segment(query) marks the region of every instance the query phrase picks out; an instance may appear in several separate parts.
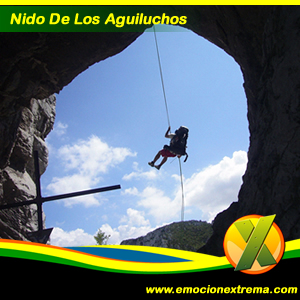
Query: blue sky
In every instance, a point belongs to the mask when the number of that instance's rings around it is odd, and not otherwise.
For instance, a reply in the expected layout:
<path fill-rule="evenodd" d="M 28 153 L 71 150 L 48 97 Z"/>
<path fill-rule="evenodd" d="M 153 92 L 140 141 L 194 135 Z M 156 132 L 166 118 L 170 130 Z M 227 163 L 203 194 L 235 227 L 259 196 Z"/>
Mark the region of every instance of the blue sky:
<path fill-rule="evenodd" d="M 121 53 L 94 65 L 78 76 L 58 94 L 55 127 L 46 139 L 49 149 L 49 165 L 42 179 L 42 194 L 46 196 L 111 185 L 121 184 L 120 190 L 47 203 L 43 206 L 46 217 L 46 227 L 55 227 L 51 236 L 51 244 L 65 247 L 96 244 L 93 237 L 99 228 L 111 237 L 108 243 L 119 244 L 122 240 L 140 236 L 160 226 L 181 220 L 181 195 L 178 159 L 170 159 L 159 171 L 147 165 L 155 155 L 169 141 L 163 137 L 168 126 L 160 78 L 153 31 L 148 30 Z M 246 166 L 249 141 L 246 102 L 241 71 L 235 61 L 222 50 L 190 31 L 176 28 L 172 31 L 157 33 L 172 131 L 183 125 L 190 129 L 187 152 L 190 156 L 186 163 L 182 163 L 184 178 L 185 206 L 185 220 L 201 220 L 211 221 L 217 213 L 223 210 L 236 200 Z"/>

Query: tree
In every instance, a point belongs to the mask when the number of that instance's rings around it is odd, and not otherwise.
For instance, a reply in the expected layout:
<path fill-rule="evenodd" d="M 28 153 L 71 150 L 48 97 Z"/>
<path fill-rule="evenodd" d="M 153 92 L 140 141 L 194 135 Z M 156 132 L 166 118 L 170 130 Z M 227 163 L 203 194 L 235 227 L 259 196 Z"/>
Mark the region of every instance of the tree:
<path fill-rule="evenodd" d="M 99 229 L 97 233 L 94 237 L 94 238 L 96 241 L 98 245 L 106 245 L 108 240 L 110 237 L 110 235 L 107 235 Z"/>

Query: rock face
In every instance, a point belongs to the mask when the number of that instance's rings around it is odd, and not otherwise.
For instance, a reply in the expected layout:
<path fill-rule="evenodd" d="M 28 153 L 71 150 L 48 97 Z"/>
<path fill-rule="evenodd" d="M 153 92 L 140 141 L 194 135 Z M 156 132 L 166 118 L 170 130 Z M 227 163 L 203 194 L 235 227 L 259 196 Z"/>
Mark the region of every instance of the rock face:
<path fill-rule="evenodd" d="M 121 242 L 121 245 L 138 245 L 177 249 L 191 251 L 196 251 L 207 242 L 212 233 L 212 228 L 211 224 L 205 222 L 197 221 L 187 221 L 183 222 L 177 222 L 164 226 L 153 231 L 144 236 L 135 239 L 131 239 L 127 240 Z"/>
<path fill-rule="evenodd" d="M 0 196 L 1 204 L 5 204 L 24 201 L 34 199 L 36 195 L 34 168 L 34 164 L 32 154 L 34 150 L 38 150 L 39 154 L 40 170 L 42 174 L 45 170 L 48 162 L 48 151 L 44 139 L 53 127 L 55 115 L 55 103 L 56 99 L 53 95 L 48 98 L 43 100 L 31 99 L 29 107 L 23 107 L 17 115 L 10 116 L 14 122 L 18 119 L 18 124 L 16 132 L 14 136 L 12 136 L 10 154 L 7 159 L 6 166 L 0 172 Z M 27 240 L 26 233 L 37 230 L 37 218 L 35 205 L 19 207 L 0 211 L 0 238 L 3 238 Z M 1 140 L 3 146 L 7 140 Z"/>
<path fill-rule="evenodd" d="M 299 53 L 300 39 L 299 31 L 300 11 L 298 7 L 295 11 L 290 7 L 276 7 L 266 21 L 262 37 L 261 54 L 257 59 L 257 71 L 255 77 L 247 69 L 243 71 L 245 79 L 245 89 L 248 101 L 248 114 L 250 134 L 250 145 L 248 155 L 248 164 L 246 172 L 243 178 L 243 184 L 239 193 L 239 201 L 233 204 L 225 211 L 219 214 L 214 221 L 214 235 L 202 251 L 220 255 L 225 255 L 221 246 L 227 228 L 238 218 L 250 214 L 268 215 L 276 214 L 275 222 L 280 228 L 286 240 L 296 239 L 300 237 L 300 144 L 300 63 L 300 57 Z"/>
<path fill-rule="evenodd" d="M 229 209 L 219 214 L 213 222 L 214 233 L 202 251 L 223 256 L 222 242 L 227 228 L 238 218 L 246 214 L 276 215 L 275 221 L 281 229 L 286 240 L 300 238 L 300 144 L 300 53 L 300 7 L 296 6 L 170 6 L 164 9 L 169 15 L 186 15 L 188 22 L 186 27 L 215 44 L 231 55 L 240 66 L 244 77 L 244 87 L 247 98 L 250 139 L 247 168 L 237 202 L 232 204 Z M 16 142 L 17 137 L 25 132 L 24 137 L 30 143 L 31 130 L 19 125 L 30 121 L 31 98 L 43 99 L 59 91 L 81 72 L 94 63 L 120 52 L 134 41 L 141 33 L 0 33 L 1 44 L 0 53 L 0 158 L 1 182 L 12 182 L 11 178 L 18 175 L 26 181 L 26 174 L 31 148 L 27 148 L 27 142 Z M 4 188 L 2 183 L 1 202 L 15 201 L 16 197 L 13 193 L 13 183 Z M 22 218 L 14 215 L 6 217 L 3 227 L 10 219 L 12 223 L 21 222 Z"/>

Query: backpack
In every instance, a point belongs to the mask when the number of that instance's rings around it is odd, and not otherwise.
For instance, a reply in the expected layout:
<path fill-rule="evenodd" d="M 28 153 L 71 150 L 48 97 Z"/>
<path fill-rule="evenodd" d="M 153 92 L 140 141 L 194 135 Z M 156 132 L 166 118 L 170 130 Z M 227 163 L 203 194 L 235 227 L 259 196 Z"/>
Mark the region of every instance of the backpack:
<path fill-rule="evenodd" d="M 187 152 L 186 154 L 187 142 L 188 134 L 189 130 L 187 127 L 183 126 L 180 127 L 180 128 L 175 131 L 175 136 L 171 139 L 170 144 L 170 146 L 165 145 L 164 148 L 165 149 L 176 155 L 186 155 L 184 162 L 187 160 L 188 156 Z"/>

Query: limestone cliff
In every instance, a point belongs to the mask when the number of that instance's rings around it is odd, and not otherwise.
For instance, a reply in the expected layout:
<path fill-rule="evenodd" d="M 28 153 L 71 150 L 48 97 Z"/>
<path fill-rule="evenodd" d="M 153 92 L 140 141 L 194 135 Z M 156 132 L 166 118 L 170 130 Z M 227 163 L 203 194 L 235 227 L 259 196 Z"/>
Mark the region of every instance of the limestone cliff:
<path fill-rule="evenodd" d="M 222 242 L 227 229 L 237 218 L 247 214 L 276 215 L 275 221 L 281 229 L 286 240 L 300 238 L 300 144 L 300 54 L 300 6 L 169 6 L 164 8 L 165 12 L 176 15 L 186 15 L 188 22 L 186 27 L 223 49 L 240 65 L 243 74 L 245 92 L 247 97 L 250 138 L 247 168 L 237 202 L 232 204 L 229 209 L 219 214 L 213 222 L 214 233 L 202 251 L 223 256 Z M 141 33 L 0 33 L 0 143 L 0 160 L 1 180 L 10 182 L 7 170 L 12 169 L 25 175 L 26 160 L 23 154 L 28 150 L 22 141 L 15 150 L 17 136 L 24 130 L 18 124 L 29 115 L 31 98 L 43 99 L 59 91 L 81 72 L 94 63 L 120 52 L 134 41 Z M 12 184 L 7 191 L 2 184 L 2 203 L 4 193 L 9 195 L 5 201 L 15 201 Z M 14 224 L 22 218 L 15 216 Z"/>
<path fill-rule="evenodd" d="M 211 224 L 205 222 L 197 221 L 187 221 L 183 222 L 177 222 L 164 226 L 153 231 L 144 236 L 134 239 L 129 239 L 121 242 L 121 245 L 138 245 L 159 247 L 177 249 L 189 251 L 196 251 L 207 242 L 212 233 L 212 229 Z"/>
<path fill-rule="evenodd" d="M 53 95 L 48 98 L 43 100 L 31 99 L 29 107 L 23 107 L 16 113 L 11 112 L 10 116 L 7 115 L 6 122 L 2 119 L 1 126 L 9 131 L 8 124 L 15 122 L 16 126 L 15 134 L 11 134 L 9 141 L 1 139 L 0 145 L 10 145 L 10 150 L 6 159 L 6 163 L 4 168 L 0 170 L 0 203 L 5 204 L 24 201 L 33 199 L 36 195 L 34 168 L 34 164 L 32 155 L 34 150 L 39 150 L 39 155 L 40 169 L 41 173 L 45 171 L 48 161 L 48 151 L 45 142 L 45 138 L 52 128 L 54 123 L 55 113 L 55 103 L 56 99 Z M 0 238 L 6 238 L 20 240 L 27 240 L 26 233 L 37 230 L 37 226 L 36 205 L 19 207 L 0 211 Z M 7 119 L 11 119 L 10 123 Z"/>

